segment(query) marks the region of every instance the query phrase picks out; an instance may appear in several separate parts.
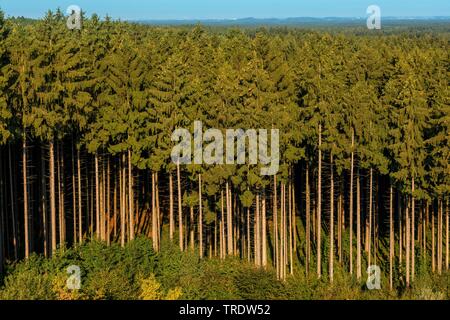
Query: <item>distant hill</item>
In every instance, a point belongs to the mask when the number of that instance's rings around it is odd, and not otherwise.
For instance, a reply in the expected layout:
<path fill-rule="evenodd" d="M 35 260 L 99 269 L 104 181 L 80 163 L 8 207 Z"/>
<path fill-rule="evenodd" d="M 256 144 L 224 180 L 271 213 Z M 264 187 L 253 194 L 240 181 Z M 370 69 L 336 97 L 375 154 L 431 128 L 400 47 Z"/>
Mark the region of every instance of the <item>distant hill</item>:
<path fill-rule="evenodd" d="M 199 19 L 177 20 L 136 20 L 131 22 L 153 25 L 191 25 L 200 23 L 204 25 L 219 26 L 331 26 L 335 25 L 342 26 L 350 26 L 365 25 L 367 17 L 326 17 L 322 18 L 306 17 L 295 17 L 282 19 L 274 18 L 266 18 L 262 19 L 249 17 L 248 18 L 232 19 Z M 388 17 L 382 18 L 382 24 L 387 25 L 399 25 L 448 24 L 450 25 L 450 16 L 438 16 L 436 17 Z"/>

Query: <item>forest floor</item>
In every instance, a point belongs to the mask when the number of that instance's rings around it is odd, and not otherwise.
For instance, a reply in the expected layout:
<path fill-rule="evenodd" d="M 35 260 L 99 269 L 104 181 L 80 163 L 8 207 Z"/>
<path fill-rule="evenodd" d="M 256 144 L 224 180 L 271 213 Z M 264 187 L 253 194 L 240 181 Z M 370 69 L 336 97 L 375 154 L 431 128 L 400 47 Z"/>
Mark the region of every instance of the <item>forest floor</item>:
<path fill-rule="evenodd" d="M 215 258 L 199 259 L 197 252 L 192 251 L 180 252 L 177 246 L 171 245 L 162 246 L 160 254 L 153 251 L 151 241 L 145 238 L 139 238 L 121 247 L 118 243 L 108 246 L 104 243 L 93 241 L 68 249 L 61 249 L 51 258 L 46 258 L 41 255 L 33 255 L 26 261 L 8 264 L 5 274 L 1 280 L 0 299 L 39 300 L 108 299 L 135 300 L 139 299 L 156 300 L 171 300 L 178 299 L 195 300 L 238 299 L 291 300 L 330 300 L 386 299 L 443 300 L 450 299 L 450 272 L 439 275 L 432 275 L 418 272 L 410 288 L 406 289 L 403 284 L 403 276 L 396 274 L 394 290 L 389 290 L 388 278 L 381 276 L 381 290 L 367 290 L 366 279 L 357 280 L 338 267 L 335 273 L 334 283 L 330 284 L 325 274 L 320 280 L 313 272 L 307 277 L 303 268 L 296 267 L 293 274 L 284 281 L 276 281 L 276 271 L 271 267 L 265 270 L 236 258 L 229 258 L 222 260 Z"/>

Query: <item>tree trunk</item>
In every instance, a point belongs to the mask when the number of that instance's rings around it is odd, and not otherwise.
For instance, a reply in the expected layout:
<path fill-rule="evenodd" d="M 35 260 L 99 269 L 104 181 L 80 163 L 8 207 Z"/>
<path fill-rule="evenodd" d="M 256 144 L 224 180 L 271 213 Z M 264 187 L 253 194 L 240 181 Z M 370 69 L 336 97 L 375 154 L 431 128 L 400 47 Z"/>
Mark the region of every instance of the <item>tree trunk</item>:
<path fill-rule="evenodd" d="M 194 208 L 191 204 L 190 206 L 190 218 L 189 222 L 190 240 L 190 248 L 192 252 L 194 252 L 195 242 L 195 238 L 194 240 L 195 235 L 194 214 Z"/>
<path fill-rule="evenodd" d="M 262 202 L 262 264 L 265 269 L 267 266 L 267 240 L 266 236 L 267 232 L 266 217 L 266 200 L 265 193 L 263 193 Z M 448 219 L 448 210 L 447 212 L 447 221 Z"/>
<path fill-rule="evenodd" d="M 438 254 L 438 274 L 441 275 L 442 273 L 442 268 L 443 248 L 443 244 L 442 246 L 443 238 L 442 233 L 443 229 L 443 225 L 444 207 L 444 201 L 441 197 L 441 199 L 439 199 L 439 208 L 438 235 L 438 249 L 439 247 Z"/>
<path fill-rule="evenodd" d="M 204 251 L 203 246 L 203 221 L 202 202 L 202 179 L 201 174 L 198 175 L 199 191 L 199 216 L 198 220 L 199 244 L 199 254 L 200 258 L 203 258 Z"/>
<path fill-rule="evenodd" d="M 130 241 L 134 240 L 135 236 L 135 232 L 134 213 L 135 215 L 134 209 L 134 205 L 133 178 L 132 168 L 131 157 L 131 151 L 132 150 L 128 149 L 128 188 L 129 210 L 129 223 Z"/>
<path fill-rule="evenodd" d="M 394 232 L 393 211 L 393 190 L 392 183 L 390 187 L 389 209 L 389 249 L 390 247 L 389 256 L 389 276 L 390 290 L 393 290 L 393 268 L 394 246 Z"/>
<path fill-rule="evenodd" d="M 40 207 L 42 217 L 43 237 L 44 255 L 46 258 L 49 254 L 48 240 L 49 240 L 48 234 L 48 230 L 47 207 L 47 188 L 45 176 L 46 171 L 45 164 L 45 153 L 43 148 L 41 146 L 41 170 L 40 174 L 41 180 L 41 185 L 40 196 L 41 200 Z"/>
<path fill-rule="evenodd" d="M 317 275 L 319 279 L 321 276 L 321 247 L 322 249 L 321 242 L 321 193 L 322 163 L 322 153 L 321 149 L 322 139 L 321 132 L 322 128 L 319 124 L 319 139 L 318 162 L 318 175 L 317 198 Z"/>
<path fill-rule="evenodd" d="M 410 236 L 410 205 L 408 197 L 407 200 L 407 204 L 405 213 L 406 225 L 406 253 L 405 260 L 406 258 L 406 287 L 409 288 L 410 284 L 410 245 L 411 241 Z"/>
<path fill-rule="evenodd" d="M 76 169 L 75 162 L 75 154 L 74 149 L 75 147 L 73 137 L 72 138 L 71 153 L 72 169 L 71 167 L 72 175 L 72 207 L 73 213 L 72 211 L 73 221 L 73 242 L 76 246 L 77 242 L 77 225 L 78 227 L 77 218 L 77 199 L 76 182 L 75 167 Z"/>
<path fill-rule="evenodd" d="M 357 280 L 361 279 L 362 274 L 361 267 L 361 202 L 360 195 L 361 197 L 360 186 L 360 177 L 359 168 L 357 174 L 356 180 L 357 178 L 357 196 L 356 194 L 357 200 L 357 208 L 356 212 L 357 216 Z"/>
<path fill-rule="evenodd" d="M 125 245 L 125 226 L 126 228 L 125 219 L 126 217 L 125 204 L 125 156 L 123 153 L 120 160 L 120 210 L 121 218 L 120 216 L 121 224 L 121 244 L 123 248 Z"/>
<path fill-rule="evenodd" d="M 339 219 L 338 224 L 338 247 L 339 263 L 342 264 L 343 259 L 342 238 L 342 234 L 344 230 L 344 218 L 343 197 L 343 193 L 344 187 L 343 182 L 343 178 L 341 175 L 340 180 L 339 192 L 338 209 L 338 215 Z"/>
<path fill-rule="evenodd" d="M 403 218 L 402 203 L 402 199 L 399 191 L 397 191 L 397 200 L 399 220 L 399 265 L 402 265 L 403 243 Z"/>
<path fill-rule="evenodd" d="M 60 242 L 61 246 L 65 247 L 66 237 L 66 233 L 65 210 L 65 175 L 64 177 L 65 169 L 63 147 L 62 143 L 59 143 L 59 153 L 61 170 L 59 176 L 61 182 L 59 183 L 61 184 L 60 189 L 60 217 L 61 221 L 60 226 L 61 224 L 60 235 Z"/>
<path fill-rule="evenodd" d="M 285 247 L 286 249 L 285 242 L 286 238 L 285 237 L 285 214 L 286 216 L 285 209 L 285 185 L 283 181 L 281 184 L 281 206 L 280 237 L 281 238 L 280 245 L 281 249 L 280 260 L 280 264 L 281 268 L 280 273 L 280 278 L 281 280 L 285 280 L 285 271 L 286 265 L 285 260 L 286 252 Z"/>
<path fill-rule="evenodd" d="M 82 209 L 82 202 L 81 181 L 81 168 L 80 151 L 81 150 L 77 149 L 77 165 L 78 185 L 78 222 L 79 226 L 78 227 L 78 231 L 79 243 L 81 244 L 83 241 L 83 236 L 82 232 L 83 228 Z"/>
<path fill-rule="evenodd" d="M 290 197 L 289 204 L 289 209 L 290 213 L 289 215 L 290 219 L 289 226 L 289 231 L 290 237 L 289 235 L 290 247 L 290 274 L 293 275 L 294 271 L 293 266 L 294 268 L 293 259 L 293 255 L 296 242 L 295 235 L 296 226 L 295 217 L 295 196 L 294 187 L 291 179 L 289 183 L 289 187 L 290 185 L 289 192 L 289 199 Z"/>
<path fill-rule="evenodd" d="M 173 241 L 174 231 L 175 227 L 174 220 L 174 206 L 173 187 L 173 176 L 171 171 L 169 174 L 169 232 L 170 240 Z"/>
<path fill-rule="evenodd" d="M 371 167 L 370 171 L 369 184 L 369 210 L 368 239 L 367 243 L 368 247 L 368 264 L 370 267 L 371 263 L 371 255 L 372 229 L 372 225 L 373 205 L 373 170 Z"/>
<path fill-rule="evenodd" d="M 251 248 L 250 229 L 250 208 L 247 207 L 246 210 L 246 215 L 247 221 L 246 225 L 247 227 L 246 234 L 246 238 L 247 260 L 249 262 L 251 262 Z"/>
<path fill-rule="evenodd" d="M 433 209 L 431 216 L 431 220 L 432 238 L 432 272 L 434 273 L 436 269 L 436 261 L 435 256 L 436 258 L 435 250 L 436 246 L 435 245 L 435 219 Z"/>
<path fill-rule="evenodd" d="M 415 180 L 413 175 L 412 179 L 411 192 L 412 192 L 411 199 L 411 281 L 414 281 L 415 275 L 415 201 L 414 197 L 415 187 Z"/>
<path fill-rule="evenodd" d="M 352 142 L 351 163 L 350 183 L 349 200 L 349 264 L 350 274 L 353 274 L 353 193 L 354 171 L 354 130 L 352 130 Z"/>
<path fill-rule="evenodd" d="M 277 279 L 279 279 L 280 273 L 279 256 L 279 252 L 278 231 L 278 217 L 277 196 L 277 177 L 278 176 L 274 175 L 274 190 L 273 211 L 273 215 L 274 233 L 275 251 L 275 255 L 274 260 L 277 273 Z"/>
<path fill-rule="evenodd" d="M 329 271 L 330 283 L 333 283 L 334 279 L 334 183 L 333 160 L 333 156 L 331 153 L 330 160 L 330 171 L 331 169 L 330 178 L 331 181 L 330 184 L 330 232 L 329 263 Z"/>
<path fill-rule="evenodd" d="M 106 213 L 107 217 L 106 218 L 106 225 L 107 223 L 106 230 L 106 239 L 108 247 L 110 245 L 111 235 L 111 227 L 110 223 L 111 219 L 111 206 L 110 208 L 111 201 L 110 197 L 111 189 L 110 179 L 111 175 L 110 166 L 110 158 L 108 155 L 107 162 L 107 171 L 106 175 L 107 177 L 107 183 L 106 181 L 107 187 L 106 186 L 107 194 L 107 198 L 106 203 L 107 201 Z"/>
<path fill-rule="evenodd" d="M 50 201 L 51 223 L 51 250 L 52 256 L 56 250 L 57 243 L 56 224 L 56 211 L 55 188 L 55 174 L 54 151 L 54 142 L 52 138 L 49 143 L 49 154 L 50 162 L 49 160 L 50 194 Z"/>
<path fill-rule="evenodd" d="M 310 194 L 309 173 L 309 165 L 310 164 L 306 163 L 306 183 L 305 181 L 306 187 L 306 256 L 305 261 L 306 274 L 308 277 L 309 273 L 310 262 L 311 250 L 311 221 L 310 216 L 311 218 L 310 211 Z"/>
<path fill-rule="evenodd" d="M 450 266 L 449 265 L 449 258 L 450 260 L 449 253 L 449 215 L 449 207 L 448 200 L 447 198 L 446 207 L 446 270 L 449 270 Z"/>
<path fill-rule="evenodd" d="M 225 236 L 225 221 L 224 204 L 224 200 L 223 189 L 221 189 L 221 211 L 220 230 L 220 258 L 223 259 L 225 258 L 226 249 Z"/>
<path fill-rule="evenodd" d="M 232 206 L 229 184 L 230 183 L 226 182 L 226 186 L 227 212 L 227 241 L 228 255 L 233 255 L 233 233 L 232 212 L 231 204 Z"/>
<path fill-rule="evenodd" d="M 22 160 L 23 182 L 23 190 L 24 204 L 23 202 L 24 210 L 24 226 L 25 248 L 25 259 L 29 259 L 30 249 L 30 238 L 29 229 L 30 225 L 29 220 L 29 214 L 28 193 L 27 170 L 27 146 L 26 133 L 24 130 L 22 141 Z"/>
<path fill-rule="evenodd" d="M 99 153 L 95 152 L 95 200 L 96 228 L 96 238 L 99 239 L 100 235 L 100 223 L 99 194 L 99 177 L 98 158 L 98 154 Z"/>
<path fill-rule="evenodd" d="M 256 198 L 255 205 L 256 209 L 254 213 L 254 226 L 253 230 L 254 234 L 254 257 L 255 265 L 257 266 L 261 265 L 259 263 L 259 246 L 258 239 L 259 225 L 258 227 L 259 221 L 259 195 L 258 193 L 256 194 Z"/>
<path fill-rule="evenodd" d="M 13 239 L 13 245 L 14 259 L 17 260 L 18 258 L 18 249 L 19 245 L 17 220 L 17 212 L 15 203 L 15 199 L 14 174 L 13 176 L 14 166 L 12 160 L 12 155 L 11 144 L 8 144 L 8 152 L 9 176 L 10 198 L 11 220 Z"/>
<path fill-rule="evenodd" d="M 153 249 L 158 252 L 158 237 L 157 239 L 158 231 L 157 217 L 156 206 L 156 193 L 155 178 L 155 174 L 156 173 L 152 172 L 152 235 Z"/>
<path fill-rule="evenodd" d="M 179 234 L 179 242 L 180 250 L 183 251 L 183 223 L 182 208 L 181 189 L 180 167 L 179 162 L 178 161 L 177 164 L 177 179 L 178 199 L 178 206 Z"/>
<path fill-rule="evenodd" d="M 3 277 L 5 257 L 4 243 L 5 227 L 5 211 L 4 213 L 5 205 L 4 193 L 3 168 L 3 149 L 4 148 L 0 147 L 0 277 Z"/>

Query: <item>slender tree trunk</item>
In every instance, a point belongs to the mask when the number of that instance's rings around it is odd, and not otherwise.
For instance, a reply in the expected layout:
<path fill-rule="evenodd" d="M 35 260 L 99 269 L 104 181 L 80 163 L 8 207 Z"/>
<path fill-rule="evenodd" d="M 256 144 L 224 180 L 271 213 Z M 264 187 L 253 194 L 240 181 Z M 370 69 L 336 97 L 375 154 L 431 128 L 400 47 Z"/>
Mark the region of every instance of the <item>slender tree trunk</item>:
<path fill-rule="evenodd" d="M 279 280 L 280 273 L 279 256 L 279 252 L 278 231 L 278 219 L 277 188 L 277 177 L 278 176 L 274 175 L 274 190 L 273 211 L 273 215 L 274 233 L 275 251 L 275 255 L 274 260 L 277 273 L 277 277 Z"/>
<path fill-rule="evenodd" d="M 449 258 L 450 260 L 449 253 L 449 214 L 449 205 L 448 200 L 447 198 L 446 207 L 446 270 L 449 270 L 450 266 L 449 265 Z"/>
<path fill-rule="evenodd" d="M 117 214 L 117 186 L 120 185 L 120 180 L 118 175 L 117 174 L 117 170 L 115 170 L 116 174 L 112 177 L 114 177 L 114 185 L 113 204 L 113 235 L 115 240 L 117 236 L 117 223 L 118 219 Z M 117 166 L 117 162 L 115 167 L 116 168 Z"/>
<path fill-rule="evenodd" d="M 318 176 L 317 199 L 317 275 L 319 279 L 321 276 L 321 250 L 322 246 L 321 245 L 321 195 L 322 187 L 321 189 L 322 169 L 322 156 L 321 145 L 322 139 L 321 132 L 322 128 L 319 124 L 319 139 L 318 162 Z"/>
<path fill-rule="evenodd" d="M 436 249 L 435 242 L 435 218 L 433 214 L 433 209 L 431 216 L 432 241 L 432 272 L 434 273 L 436 269 L 436 261 L 435 256 L 436 258 L 435 251 L 435 247 Z"/>
<path fill-rule="evenodd" d="M 132 150 L 128 149 L 128 188 L 129 210 L 129 223 L 130 241 L 134 240 L 135 236 L 135 232 L 134 213 L 135 215 L 134 208 L 134 202 L 133 181 L 133 176 L 131 158 L 131 151 Z"/>
<path fill-rule="evenodd" d="M 61 228 L 60 232 L 61 236 L 60 235 L 61 241 L 60 239 L 61 246 L 65 247 L 66 237 L 66 231 L 65 210 L 65 164 L 64 159 L 63 146 L 61 142 L 59 145 L 60 164 L 61 166 L 60 180 L 61 182 L 60 205 L 61 211 L 60 209 Z"/>
<path fill-rule="evenodd" d="M 56 206 L 55 201 L 56 203 L 55 196 L 55 173 L 54 150 L 54 142 L 52 138 L 49 144 L 49 154 L 50 160 L 49 164 L 50 184 L 50 201 L 51 223 L 51 250 L 52 256 L 56 250 L 57 243 L 56 224 Z"/>
<path fill-rule="evenodd" d="M 344 219 L 343 196 L 344 185 L 343 184 L 343 178 L 341 175 L 340 180 L 339 192 L 338 209 L 338 215 L 339 219 L 338 224 L 338 245 L 339 259 L 339 263 L 342 264 L 343 258 L 342 237 L 342 236 L 344 229 Z"/>
<path fill-rule="evenodd" d="M 192 252 L 194 252 L 195 242 L 195 238 L 194 240 L 195 234 L 194 209 L 194 208 L 191 204 L 190 206 L 190 218 L 189 222 L 190 236 L 190 248 Z"/>
<path fill-rule="evenodd" d="M 59 232 L 59 243 L 61 247 L 63 243 L 63 225 L 62 212 L 61 203 L 62 205 L 61 196 L 61 158 L 60 145 L 57 140 L 56 145 L 56 181 L 57 185 L 58 203 L 58 220 L 59 228 L 58 226 Z"/>
<path fill-rule="evenodd" d="M 78 231 L 79 243 L 83 243 L 83 233 L 82 235 L 83 229 L 82 208 L 82 202 L 81 181 L 81 168 L 80 151 L 81 150 L 77 149 L 77 165 L 78 185 L 78 224 L 79 222 Z"/>
<path fill-rule="evenodd" d="M 181 189 L 180 167 L 180 166 L 179 162 L 177 162 L 177 179 L 178 199 L 178 214 L 179 226 L 178 224 L 179 230 L 179 242 L 180 250 L 183 251 L 183 223 L 182 208 Z"/>
<path fill-rule="evenodd" d="M 224 201 L 223 188 L 221 191 L 221 211 L 220 230 L 220 258 L 223 259 L 225 258 L 226 247 L 225 240 L 225 228 L 224 226 L 225 222 L 224 205 Z"/>
<path fill-rule="evenodd" d="M 246 210 L 246 228 L 247 226 L 246 235 L 246 241 L 247 261 L 250 262 L 251 262 L 251 251 L 250 226 L 250 208 L 247 207 Z"/>
<path fill-rule="evenodd" d="M 4 207 L 5 201 L 4 197 L 3 180 L 3 173 L 4 175 L 3 168 L 3 148 L 4 147 L 0 146 L 0 277 L 4 276 L 3 275 L 4 263 L 5 256 L 4 245 L 4 237 L 5 233 L 4 222 Z"/>
<path fill-rule="evenodd" d="M 201 174 L 198 175 L 199 191 L 199 218 L 198 225 L 199 231 L 198 229 L 199 235 L 199 254 L 200 258 L 203 258 L 204 251 L 203 246 L 203 221 L 202 202 L 202 178 Z"/>
<path fill-rule="evenodd" d="M 390 187 L 389 209 L 389 240 L 390 245 L 389 258 L 389 276 L 390 290 L 393 290 L 393 269 L 394 247 L 394 232 L 393 211 L 393 190 L 392 183 Z"/>
<path fill-rule="evenodd" d="M 410 283 L 410 245 L 411 241 L 410 236 L 410 208 L 409 200 L 407 197 L 407 203 L 405 215 L 406 223 L 406 274 L 406 287 L 408 287 L 409 289 Z"/>
<path fill-rule="evenodd" d="M 226 182 L 226 189 L 227 209 L 227 241 L 228 255 L 233 255 L 233 232 L 232 214 L 231 209 L 232 211 L 231 204 L 232 206 L 229 184 L 230 183 Z"/>
<path fill-rule="evenodd" d="M 349 202 L 349 256 L 350 274 L 353 274 L 353 193 L 354 171 L 354 130 L 352 130 L 352 142 L 351 163 L 350 183 Z"/>
<path fill-rule="evenodd" d="M 334 279 L 334 183 L 333 160 L 333 156 L 331 153 L 330 160 L 330 170 L 331 168 L 330 179 L 331 180 L 330 185 L 330 232 L 329 263 L 329 272 L 330 282 L 333 283 Z"/>
<path fill-rule="evenodd" d="M 259 228 L 259 195 L 257 192 L 255 204 L 256 202 L 256 209 L 254 213 L 254 229 L 253 227 L 254 235 L 254 255 L 255 265 L 258 266 L 260 265 L 259 258 L 259 242 L 258 238 Z"/>
<path fill-rule="evenodd" d="M 361 197 L 360 186 L 360 175 L 359 170 L 358 168 L 357 177 L 357 196 L 356 194 L 357 200 L 357 208 L 356 212 L 357 216 L 357 280 L 361 279 L 362 274 L 361 267 L 361 200 L 360 195 Z"/>
<path fill-rule="evenodd" d="M 30 238 L 29 229 L 30 225 L 29 220 L 29 215 L 28 192 L 27 168 L 27 148 L 26 131 L 24 131 L 22 141 L 22 160 L 23 182 L 23 188 L 24 204 L 23 202 L 24 210 L 24 226 L 25 248 L 25 259 L 29 259 L 30 249 Z"/>
<path fill-rule="evenodd" d="M 100 235 L 100 220 L 99 201 L 99 177 L 98 158 L 98 152 L 95 152 L 95 160 L 94 158 L 95 164 L 95 200 L 96 228 L 96 238 L 99 239 Z"/>
<path fill-rule="evenodd" d="M 107 222 L 106 220 L 107 225 L 106 230 L 106 239 L 108 247 L 110 245 L 111 235 L 111 206 L 110 208 L 111 201 L 110 197 L 111 191 L 111 184 L 110 179 L 111 175 L 110 166 L 110 157 L 108 157 L 107 160 L 107 174 L 106 172 L 107 179 L 107 183 L 106 181 L 107 187 L 106 186 L 107 194 L 107 201 L 106 199 L 107 205 L 106 210 L 107 218 L 106 216 Z"/>
<path fill-rule="evenodd" d="M 267 234 L 266 213 L 266 199 L 265 192 L 263 193 L 262 202 L 262 264 L 265 269 L 267 266 L 267 240 L 266 236 Z M 447 212 L 447 222 L 448 220 L 448 210 Z"/>
<path fill-rule="evenodd" d="M 161 222 L 163 219 L 160 208 L 159 188 L 159 175 L 157 171 L 155 174 L 155 183 L 156 199 L 155 201 L 157 217 L 157 232 L 158 246 L 158 250 L 160 250 L 161 246 Z"/>
<path fill-rule="evenodd" d="M 5 211 L 4 213 L 5 205 L 4 191 L 3 168 L 3 147 L 0 146 L 0 277 L 3 277 L 5 259 L 4 238 L 6 229 L 5 226 Z"/>
<path fill-rule="evenodd" d="M 121 225 L 121 244 L 123 248 L 125 245 L 125 226 L 126 228 L 125 219 L 126 217 L 125 204 L 125 156 L 126 155 L 122 154 L 120 162 L 120 211 L 121 217 L 120 216 Z"/>
<path fill-rule="evenodd" d="M 399 192 L 397 190 L 397 202 L 398 206 L 399 222 L 399 265 L 402 265 L 403 244 L 403 219 L 402 202 L 401 197 Z"/>
<path fill-rule="evenodd" d="M 369 181 L 369 207 L 368 234 L 367 232 L 368 239 L 367 243 L 368 249 L 368 264 L 370 267 L 371 263 L 371 248 L 372 236 L 371 238 L 372 230 L 372 225 L 373 205 L 373 170 L 371 167 L 370 171 L 369 176 L 370 174 Z"/>
<path fill-rule="evenodd" d="M 42 217 L 43 237 L 44 255 L 46 258 L 49 254 L 48 240 L 49 240 L 48 234 L 48 230 L 47 207 L 47 188 L 45 176 L 46 169 L 45 166 L 45 155 L 44 148 L 41 147 L 41 170 L 40 174 L 41 180 L 41 185 L 40 196 L 41 200 L 40 207 Z"/>
<path fill-rule="evenodd" d="M 415 201 L 414 197 L 415 187 L 415 180 L 413 175 L 412 180 L 412 185 L 411 189 L 412 193 L 411 198 L 411 281 L 414 281 L 415 275 Z"/>
<path fill-rule="evenodd" d="M 290 192 L 289 190 L 290 199 L 289 204 L 290 202 L 290 209 L 289 207 L 290 213 L 290 274 L 292 275 L 294 274 L 294 270 L 293 255 L 295 251 L 296 245 L 296 240 L 295 236 L 296 230 L 296 222 L 295 211 L 296 213 L 295 204 L 295 188 L 293 184 L 292 180 L 290 180 Z"/>
<path fill-rule="evenodd" d="M 104 196 L 103 198 L 104 190 L 104 164 L 103 157 L 100 158 L 99 171 L 99 222 L 99 239 L 104 242 Z"/>
<path fill-rule="evenodd" d="M 423 254 L 424 262 L 426 265 L 427 257 L 427 231 L 429 227 L 429 211 L 428 200 L 425 200 L 424 214 L 423 222 L 422 226 L 423 230 Z"/>
<path fill-rule="evenodd" d="M 173 241 L 175 227 L 174 218 L 174 206 L 173 187 L 173 176 L 171 171 L 169 174 L 169 232 L 170 240 Z"/>
<path fill-rule="evenodd" d="M 152 233 L 153 249 L 158 252 L 158 226 L 156 206 L 156 197 L 155 174 L 156 173 L 152 172 Z"/>
<path fill-rule="evenodd" d="M 309 273 L 310 264 L 311 248 L 311 221 L 310 216 L 311 218 L 310 209 L 310 194 L 309 173 L 309 165 L 307 162 L 306 167 L 306 183 L 305 181 L 306 187 L 306 256 L 305 260 L 306 268 L 306 274 L 308 277 Z"/>
<path fill-rule="evenodd" d="M 439 199 L 438 220 L 438 274 L 441 275 L 442 273 L 443 252 L 443 251 L 443 198 Z"/>
<path fill-rule="evenodd" d="M 17 260 L 18 258 L 18 238 L 17 219 L 17 215 L 15 203 L 15 194 L 13 170 L 14 170 L 12 159 L 12 155 L 11 144 L 8 144 L 8 150 L 9 176 L 10 196 L 11 220 L 13 239 L 13 245 L 14 259 Z"/>
<path fill-rule="evenodd" d="M 281 180 L 280 185 L 280 205 L 279 232 L 279 249 L 280 253 L 279 254 L 279 258 L 280 278 L 282 280 L 284 280 L 284 227 L 283 225 L 284 221 L 284 189 L 284 184 Z"/>
<path fill-rule="evenodd" d="M 77 242 L 77 225 L 78 227 L 77 218 L 77 193 L 76 189 L 77 187 L 76 183 L 75 164 L 75 154 L 74 149 L 75 147 L 73 137 L 72 138 L 72 143 L 71 147 L 72 155 L 71 153 L 72 169 L 72 206 L 73 210 L 72 214 L 73 218 L 73 242 L 76 246 Z"/>

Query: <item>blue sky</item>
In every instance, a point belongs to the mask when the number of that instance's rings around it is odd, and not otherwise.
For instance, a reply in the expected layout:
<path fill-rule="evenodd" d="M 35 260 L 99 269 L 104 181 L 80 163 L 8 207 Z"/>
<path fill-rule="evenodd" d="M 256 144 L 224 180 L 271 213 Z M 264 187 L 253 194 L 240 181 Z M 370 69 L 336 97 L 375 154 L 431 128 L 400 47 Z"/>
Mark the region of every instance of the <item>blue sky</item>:
<path fill-rule="evenodd" d="M 10 16 L 23 16 L 35 18 L 40 17 L 49 9 L 55 9 L 59 7 L 65 10 L 70 5 L 78 5 L 89 15 L 95 12 L 102 16 L 108 14 L 114 18 L 120 18 L 124 20 L 149 19 L 213 19 L 253 17 L 258 18 L 314 17 L 357 17 L 366 16 L 366 8 L 370 5 L 375 4 L 380 6 L 382 15 L 387 16 L 450 16 L 450 0 L 303 0 L 158 0 L 27 0 L 0 0 L 0 8 Z"/>

